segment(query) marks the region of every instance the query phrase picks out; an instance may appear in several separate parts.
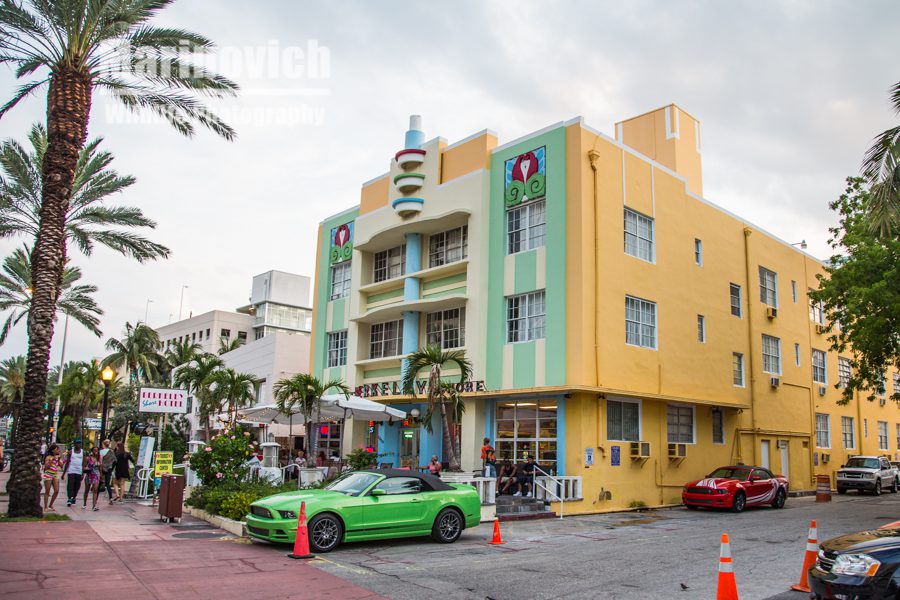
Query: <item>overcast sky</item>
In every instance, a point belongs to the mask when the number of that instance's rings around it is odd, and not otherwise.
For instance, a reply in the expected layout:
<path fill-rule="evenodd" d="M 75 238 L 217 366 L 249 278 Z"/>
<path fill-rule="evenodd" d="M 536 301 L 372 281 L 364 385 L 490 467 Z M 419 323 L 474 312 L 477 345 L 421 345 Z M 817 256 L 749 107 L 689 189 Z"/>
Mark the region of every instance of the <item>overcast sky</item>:
<path fill-rule="evenodd" d="M 102 248 L 89 259 L 71 252 L 86 281 L 99 285 L 97 299 L 106 312 L 101 340 L 74 323 L 69 330 L 67 360 L 103 356 L 103 340 L 119 335 L 125 321 L 143 320 L 149 303 L 149 323 L 157 327 L 177 318 L 182 286 L 186 284 L 184 315 L 246 304 L 253 274 L 273 269 L 313 275 L 317 223 L 358 202 L 360 184 L 387 171 L 391 157 L 401 147 L 409 113 L 422 114 L 427 139 L 440 135 L 452 142 L 488 127 L 498 133 L 501 144 L 561 120 L 583 115 L 587 124 L 612 136 L 614 122 L 675 102 L 702 122 L 704 196 L 790 242 L 807 240 L 812 255 L 828 257 L 827 228 L 836 221 L 826 204 L 842 192 L 844 177 L 858 173 L 860 160 L 872 137 L 897 121 L 889 110 L 887 89 L 898 80 L 900 2 L 891 1 L 679 2 L 433 2 L 409 0 L 372 2 L 180 0 L 158 22 L 198 31 L 218 42 L 218 52 L 209 59 L 244 88 L 239 99 L 214 105 L 237 129 L 238 139 L 230 144 L 204 131 L 189 141 L 161 123 L 122 122 L 125 115 L 110 100 L 97 96 L 91 116 L 90 137 L 102 136 L 119 172 L 134 175 L 138 183 L 116 201 L 139 207 L 160 225 L 152 237 L 174 250 L 169 260 L 140 266 Z M 23 102 L 0 121 L 0 137 L 23 139 L 30 124 L 44 117 L 44 97 Z M 0 359 L 26 351 L 25 321 L 0 350 Z M 16 84 L 10 72 L 0 66 L 0 89 L 6 99 Z M 59 362 L 62 326 L 59 322 L 51 360 Z M 26 240 L 0 241 L 3 257 Z"/>

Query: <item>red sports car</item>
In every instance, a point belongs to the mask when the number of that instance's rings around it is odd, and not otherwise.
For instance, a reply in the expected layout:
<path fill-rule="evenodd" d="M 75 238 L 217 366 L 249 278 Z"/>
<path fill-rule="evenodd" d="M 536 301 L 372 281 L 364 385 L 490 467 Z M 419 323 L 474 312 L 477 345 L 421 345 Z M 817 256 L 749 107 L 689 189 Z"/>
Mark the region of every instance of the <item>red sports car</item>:
<path fill-rule="evenodd" d="M 786 477 L 773 474 L 768 468 L 739 465 L 720 467 L 703 479 L 690 482 L 683 487 L 682 497 L 683 503 L 688 509 L 696 509 L 700 507 L 727 508 L 739 513 L 747 506 L 768 504 L 775 508 L 783 508 L 790 487 Z"/>

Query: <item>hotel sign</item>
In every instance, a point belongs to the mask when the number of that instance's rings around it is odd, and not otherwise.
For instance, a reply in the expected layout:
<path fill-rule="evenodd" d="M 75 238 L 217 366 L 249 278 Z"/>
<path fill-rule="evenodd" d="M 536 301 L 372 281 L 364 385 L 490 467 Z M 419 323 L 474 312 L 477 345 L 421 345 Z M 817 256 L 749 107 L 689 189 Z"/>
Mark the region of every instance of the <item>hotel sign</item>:
<path fill-rule="evenodd" d="M 141 388 L 139 400 L 139 412 L 167 413 L 187 413 L 187 390 L 177 389 Z"/>
<path fill-rule="evenodd" d="M 390 382 L 384 382 L 365 384 L 356 387 L 354 391 L 354 395 L 365 398 L 383 396 L 400 395 L 404 395 L 399 381 L 392 381 Z M 458 392 L 465 393 L 486 391 L 485 382 L 481 380 L 452 384 Z M 415 382 L 415 390 L 417 394 L 423 395 L 429 392 L 428 380 L 424 380 Z"/>

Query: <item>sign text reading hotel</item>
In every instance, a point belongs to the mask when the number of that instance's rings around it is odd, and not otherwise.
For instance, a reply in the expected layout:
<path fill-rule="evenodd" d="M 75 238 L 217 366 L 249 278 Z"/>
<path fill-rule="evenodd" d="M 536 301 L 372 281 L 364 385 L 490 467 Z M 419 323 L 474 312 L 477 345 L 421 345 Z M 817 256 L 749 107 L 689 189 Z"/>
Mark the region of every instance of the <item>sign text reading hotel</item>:
<path fill-rule="evenodd" d="M 404 395 L 399 381 L 393 381 L 368 384 L 357 386 L 354 391 L 355 395 L 362 398 L 381 396 Z M 478 380 L 452 384 L 458 392 L 481 392 L 486 391 L 485 382 L 482 380 Z M 416 381 L 416 394 L 426 394 L 429 390 L 429 384 L 427 380 Z"/>

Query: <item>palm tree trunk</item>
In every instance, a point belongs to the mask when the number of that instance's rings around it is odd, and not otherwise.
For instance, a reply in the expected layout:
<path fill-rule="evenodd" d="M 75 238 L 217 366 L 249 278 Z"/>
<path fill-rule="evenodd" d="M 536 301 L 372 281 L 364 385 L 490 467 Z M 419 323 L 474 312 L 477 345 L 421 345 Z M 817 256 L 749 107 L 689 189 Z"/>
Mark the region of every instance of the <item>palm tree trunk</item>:
<path fill-rule="evenodd" d="M 450 435 L 450 429 L 445 402 L 441 399 L 440 403 L 442 422 L 443 446 L 447 449 L 448 455 L 449 471 L 458 471 L 460 468 L 455 450 L 454 444 Z"/>
<path fill-rule="evenodd" d="M 17 434 L 17 447 L 13 457 L 8 513 L 12 517 L 42 516 L 40 493 L 40 450 L 43 427 L 43 405 L 46 398 L 50 350 L 54 329 L 54 319 L 66 254 L 65 222 L 79 155 L 86 141 L 92 89 L 91 76 L 69 69 L 51 73 L 47 112 L 48 145 L 42 168 L 42 199 L 39 229 L 31 254 L 32 274 L 32 295 L 28 318 L 29 345 L 27 358 L 24 401 L 20 415 L 21 422 Z"/>

